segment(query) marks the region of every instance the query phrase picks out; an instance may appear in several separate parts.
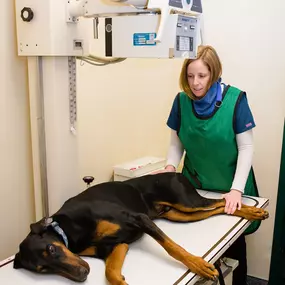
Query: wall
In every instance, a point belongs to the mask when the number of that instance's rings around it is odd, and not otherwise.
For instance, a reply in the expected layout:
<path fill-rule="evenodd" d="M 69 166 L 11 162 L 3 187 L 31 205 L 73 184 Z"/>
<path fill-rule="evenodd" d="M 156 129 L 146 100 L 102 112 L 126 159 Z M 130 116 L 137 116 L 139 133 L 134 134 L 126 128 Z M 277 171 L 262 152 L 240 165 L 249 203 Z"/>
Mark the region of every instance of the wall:
<path fill-rule="evenodd" d="M 86 64 L 80 68 L 79 77 L 79 128 L 80 156 L 82 163 L 82 175 L 94 175 L 98 182 L 108 180 L 112 177 L 112 166 L 129 160 L 148 155 L 165 156 L 169 140 L 169 131 L 165 124 L 171 107 L 172 101 L 177 93 L 178 87 L 178 73 L 181 61 L 128 59 L 127 61 L 107 67 L 94 67 Z"/>
<path fill-rule="evenodd" d="M 219 53 L 224 67 L 223 80 L 246 91 L 257 126 L 254 132 L 255 142 L 254 166 L 261 196 L 270 198 L 270 219 L 262 223 L 260 230 L 248 238 L 248 248 L 249 274 L 266 279 L 268 278 L 277 191 L 281 145 L 282 126 L 285 106 L 284 85 L 284 75 L 285 59 L 282 52 L 285 47 L 285 40 L 282 36 L 285 19 L 281 13 L 285 7 L 284 0 L 274 1 L 274 5 L 264 0 L 241 0 L 237 1 L 221 0 L 204 0 L 205 43 L 213 45 Z M 155 60 L 129 59 L 119 64 L 105 67 L 96 67 L 85 64 L 78 66 L 79 118 L 79 132 L 81 168 L 81 175 L 94 175 L 97 183 L 112 178 L 112 165 L 146 155 L 165 156 L 169 141 L 169 131 L 165 124 L 174 97 L 178 91 L 178 78 L 182 60 Z"/>
<path fill-rule="evenodd" d="M 1 41 L 0 53 L 1 61 L 0 70 L 1 86 L 0 99 L 1 97 L 0 112 L 0 120 L 1 124 L 0 135 L 0 182 L 1 186 L 0 191 L 0 260 L 6 258 L 15 253 L 18 248 L 19 241 L 27 234 L 29 225 L 33 218 L 34 208 L 32 201 L 33 188 L 32 181 L 29 117 L 26 66 L 26 61 L 17 57 L 16 48 L 16 41 L 14 19 L 14 10 L 13 1 L 7 0 L 1 1 L 1 10 L 0 15 L 3 23 L 0 27 Z"/>

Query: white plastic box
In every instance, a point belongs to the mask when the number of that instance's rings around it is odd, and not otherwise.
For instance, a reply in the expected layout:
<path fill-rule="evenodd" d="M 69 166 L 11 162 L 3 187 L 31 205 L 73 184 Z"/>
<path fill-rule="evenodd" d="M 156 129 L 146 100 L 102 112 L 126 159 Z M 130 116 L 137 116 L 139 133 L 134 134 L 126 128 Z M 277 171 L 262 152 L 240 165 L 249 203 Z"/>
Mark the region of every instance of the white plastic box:
<path fill-rule="evenodd" d="M 114 181 L 122 181 L 133 178 L 153 173 L 154 172 L 159 170 L 164 169 L 164 168 L 166 164 L 166 159 L 157 157 L 147 156 L 148 157 L 143 157 L 138 159 L 114 166 L 113 168 L 114 170 Z"/>

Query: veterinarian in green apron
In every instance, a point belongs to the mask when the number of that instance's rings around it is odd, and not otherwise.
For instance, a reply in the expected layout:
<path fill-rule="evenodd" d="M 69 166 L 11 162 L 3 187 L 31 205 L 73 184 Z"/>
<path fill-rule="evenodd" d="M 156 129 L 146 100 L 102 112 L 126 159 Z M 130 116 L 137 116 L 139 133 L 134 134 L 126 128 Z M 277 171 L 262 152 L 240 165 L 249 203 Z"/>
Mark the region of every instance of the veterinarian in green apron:
<path fill-rule="evenodd" d="M 184 61 L 180 76 L 180 86 L 183 91 L 178 94 L 174 100 L 167 124 L 171 129 L 171 140 L 168 155 L 168 160 L 164 171 L 176 171 L 185 150 L 185 155 L 183 167 L 183 173 L 194 185 L 198 189 L 221 191 L 226 201 L 225 213 L 233 214 L 236 209 L 240 209 L 242 194 L 258 196 L 252 165 L 253 147 L 253 130 L 255 123 L 245 93 L 238 89 L 221 82 L 222 66 L 216 51 L 210 46 L 200 46 L 198 52 L 198 57 L 194 60 L 188 59 Z M 243 234 L 230 248 L 224 255 L 239 260 L 239 266 L 234 272 L 233 285 L 246 285 L 247 267 L 245 238 Z M 255 233 L 261 222 L 253 222 L 244 234 Z"/>

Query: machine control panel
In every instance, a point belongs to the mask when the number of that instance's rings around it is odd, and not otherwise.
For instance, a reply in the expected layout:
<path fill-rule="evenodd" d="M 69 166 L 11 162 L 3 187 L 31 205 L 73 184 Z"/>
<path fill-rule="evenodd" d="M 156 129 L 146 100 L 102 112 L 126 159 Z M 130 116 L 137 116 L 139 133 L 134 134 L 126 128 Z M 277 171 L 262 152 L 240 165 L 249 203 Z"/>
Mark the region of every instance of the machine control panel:
<path fill-rule="evenodd" d="M 198 24 L 198 19 L 193 17 L 188 17 L 181 15 L 178 16 L 176 31 L 176 41 L 174 53 L 175 57 L 185 57 L 194 58 L 196 54 L 196 50 L 197 44 L 196 45 L 197 37 L 197 33 L 199 30 Z"/>

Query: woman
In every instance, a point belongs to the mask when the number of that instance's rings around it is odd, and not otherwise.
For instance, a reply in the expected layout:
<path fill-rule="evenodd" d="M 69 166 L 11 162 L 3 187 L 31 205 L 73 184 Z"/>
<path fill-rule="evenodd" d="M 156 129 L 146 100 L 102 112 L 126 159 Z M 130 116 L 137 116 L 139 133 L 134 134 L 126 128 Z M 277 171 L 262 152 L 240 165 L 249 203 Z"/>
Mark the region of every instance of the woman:
<path fill-rule="evenodd" d="M 185 150 L 185 155 L 182 173 L 189 179 L 196 188 L 200 189 L 224 192 L 223 196 L 226 200 L 225 213 L 232 214 L 241 207 L 242 194 L 258 196 L 257 189 L 252 168 L 253 146 L 253 130 L 255 123 L 245 93 L 236 88 L 221 82 L 222 67 L 219 57 L 212 46 L 199 46 L 197 59 L 186 59 L 183 64 L 180 76 L 180 86 L 183 91 L 176 96 L 168 119 L 167 124 L 171 129 L 171 140 L 165 172 L 175 172 Z M 243 234 L 232 246 L 225 255 L 239 260 L 239 266 L 234 272 L 233 285 L 246 285 L 247 270 L 245 238 Z M 252 224 L 247 230 L 246 234 L 253 233 L 259 227 L 260 222 Z"/>

